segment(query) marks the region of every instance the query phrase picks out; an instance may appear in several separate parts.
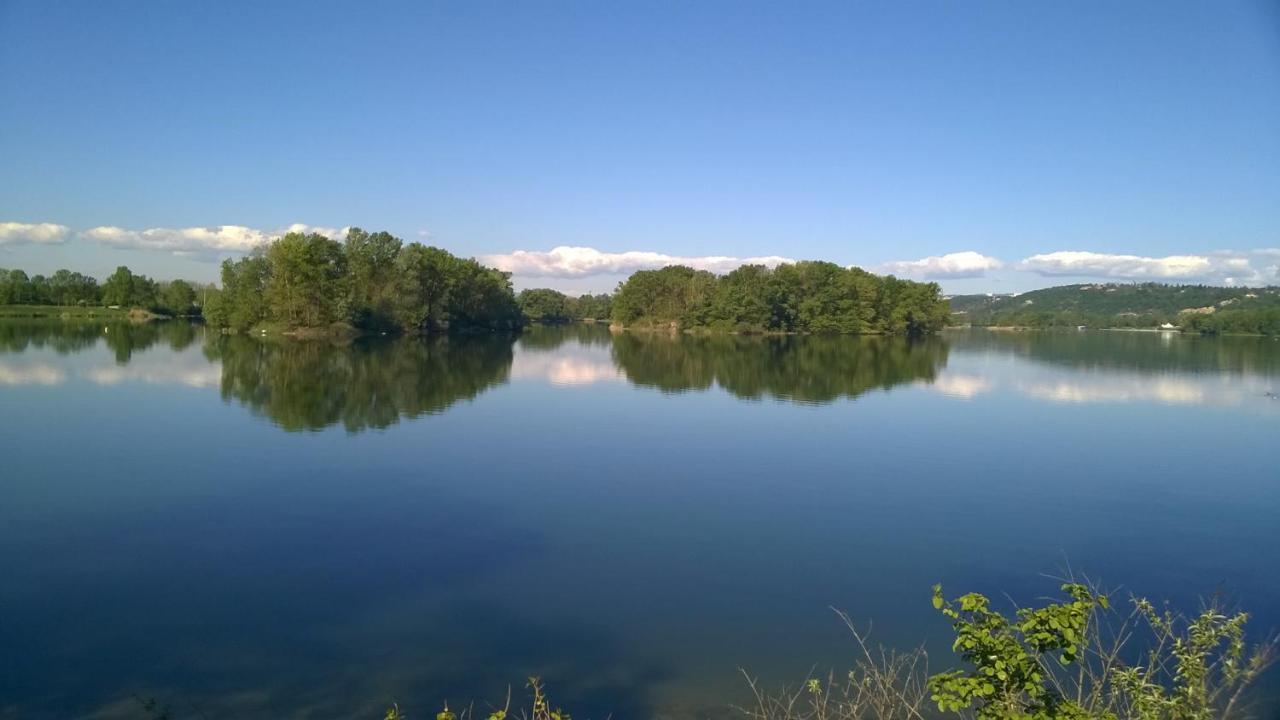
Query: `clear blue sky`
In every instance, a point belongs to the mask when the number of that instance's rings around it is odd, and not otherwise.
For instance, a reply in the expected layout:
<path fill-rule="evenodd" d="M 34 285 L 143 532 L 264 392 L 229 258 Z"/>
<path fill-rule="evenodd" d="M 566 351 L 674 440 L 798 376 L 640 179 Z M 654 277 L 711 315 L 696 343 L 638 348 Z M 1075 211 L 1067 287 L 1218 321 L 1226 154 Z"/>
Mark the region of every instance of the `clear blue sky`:
<path fill-rule="evenodd" d="M 103 275 L 120 262 L 160 277 L 214 278 L 221 250 L 176 255 L 168 249 L 121 249 L 83 234 L 100 225 L 131 231 L 237 225 L 272 233 L 292 223 L 384 229 L 470 256 L 546 251 L 563 245 L 698 258 L 704 256 L 817 258 L 938 278 L 949 291 L 1014 290 L 1097 277 L 1275 281 L 1280 249 L 1280 2 L 488 2 L 0 2 L 0 224 L 0 265 L 44 272 L 65 265 Z M 517 265 L 519 284 L 605 290 L 617 280 L 551 258 L 542 272 Z M 56 243 L 32 243 L 34 223 L 61 224 Z M 962 251 L 982 256 L 910 266 L 886 265 Z M 1165 261 L 1169 255 L 1193 255 L 1205 262 Z"/>

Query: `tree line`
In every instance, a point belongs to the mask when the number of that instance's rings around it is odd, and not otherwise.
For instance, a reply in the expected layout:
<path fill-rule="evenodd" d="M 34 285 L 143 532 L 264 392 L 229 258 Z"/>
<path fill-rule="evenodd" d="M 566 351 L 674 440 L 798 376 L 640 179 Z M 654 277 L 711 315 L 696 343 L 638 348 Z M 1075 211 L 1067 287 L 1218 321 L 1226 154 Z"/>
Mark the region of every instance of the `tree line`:
<path fill-rule="evenodd" d="M 536 288 L 521 291 L 517 297 L 517 302 L 526 321 L 544 324 L 556 324 L 577 321 L 607 321 L 610 316 L 612 299 L 609 294 L 586 294 L 575 297 L 552 289 Z"/>
<path fill-rule="evenodd" d="M 745 265 L 723 276 L 682 266 L 671 266 L 658 270 L 636 272 L 618 287 L 611 300 L 611 320 L 623 326 L 668 326 L 683 329 L 751 333 L 784 332 L 834 334 L 910 334 L 936 331 L 944 327 L 950 316 L 949 306 L 936 283 L 922 283 L 869 273 L 857 267 L 845 268 L 830 262 L 807 261 L 770 268 L 760 265 Z"/>
<path fill-rule="evenodd" d="M 267 325 L 282 329 L 351 327 L 360 331 L 426 333 L 447 330 L 515 331 L 527 322 L 560 323 L 581 320 L 607 320 L 626 327 L 675 326 L 684 329 L 747 333 L 903 334 L 938 331 L 950 315 L 937 284 L 908 281 L 824 262 L 802 262 L 771 268 L 748 264 L 723 276 L 682 266 L 635 272 L 611 294 L 572 296 L 543 287 L 514 293 L 509 274 L 419 243 L 406 243 L 391 234 L 352 228 L 342 242 L 320 234 L 289 233 L 240 258 L 222 262 L 220 286 L 196 287 L 185 281 L 158 282 L 120 266 L 102 285 L 93 278 L 61 269 L 50 278 L 29 278 L 21 271 L 0 271 L 0 304 L 100 305 L 143 308 L 174 315 L 202 315 L 209 326 L 239 333 Z"/>
<path fill-rule="evenodd" d="M 190 315 L 198 312 L 195 286 L 183 280 L 159 282 L 143 275 L 134 274 L 125 266 L 121 266 L 101 284 L 93 277 L 65 269 L 61 269 L 48 276 L 38 274 L 31 276 L 21 269 L 7 270 L 0 267 L 0 305 L 31 305 L 76 307 L 99 306 L 130 308 L 140 308 L 171 315 Z"/>
<path fill-rule="evenodd" d="M 343 243 L 319 234 L 289 233 L 240 259 L 224 261 L 221 268 L 221 288 L 209 295 L 203 312 L 210 326 L 241 332 L 268 322 L 288 328 L 313 328 L 346 323 L 365 331 L 512 330 L 521 326 L 522 317 L 507 273 L 483 266 L 474 259 L 461 259 L 442 249 L 404 242 L 387 232 L 371 233 L 352 227 Z"/>

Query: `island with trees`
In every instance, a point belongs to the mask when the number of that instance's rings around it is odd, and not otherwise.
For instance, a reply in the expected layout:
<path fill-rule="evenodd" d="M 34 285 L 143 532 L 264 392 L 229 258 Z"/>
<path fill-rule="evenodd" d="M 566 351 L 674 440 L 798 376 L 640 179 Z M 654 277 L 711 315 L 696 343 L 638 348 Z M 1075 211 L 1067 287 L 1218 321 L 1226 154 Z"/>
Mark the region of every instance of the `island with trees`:
<path fill-rule="evenodd" d="M 220 288 L 209 296 L 204 312 L 206 322 L 213 327 L 240 332 L 271 325 L 284 331 L 311 330 L 409 333 L 466 330 L 510 331 L 520 328 L 522 317 L 507 273 L 486 267 L 473 259 L 461 259 L 442 249 L 404 242 L 387 232 L 371 233 L 352 227 L 343 243 L 319 234 L 289 233 L 240 259 L 223 261 Z"/>
<path fill-rule="evenodd" d="M 612 299 L 611 319 L 620 326 L 749 333 L 877 334 L 915 334 L 937 331 L 946 325 L 951 311 L 938 285 L 875 275 L 857 267 L 846 268 L 829 262 L 805 261 L 771 268 L 760 265 L 745 265 L 723 276 L 682 266 L 636 272 L 620 285 Z"/>

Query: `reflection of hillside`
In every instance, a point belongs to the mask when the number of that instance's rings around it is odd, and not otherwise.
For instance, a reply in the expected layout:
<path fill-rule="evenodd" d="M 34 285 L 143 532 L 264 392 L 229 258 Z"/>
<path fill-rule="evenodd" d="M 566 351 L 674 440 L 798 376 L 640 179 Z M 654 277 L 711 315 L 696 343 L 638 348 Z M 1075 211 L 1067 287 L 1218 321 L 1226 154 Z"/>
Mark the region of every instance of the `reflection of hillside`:
<path fill-rule="evenodd" d="M 725 335 L 708 336 L 620 333 L 613 340 L 613 358 L 632 383 L 672 391 L 706 389 L 716 384 L 738 397 L 756 399 L 766 396 L 815 403 L 830 402 L 842 397 L 855 398 L 873 389 L 885 389 L 919 380 L 932 381 L 947 361 L 947 343 L 937 338 L 910 340 L 903 338 L 797 336 L 755 337 Z"/>
<path fill-rule="evenodd" d="M 507 380 L 512 360 L 512 339 L 488 336 L 423 339 L 409 338 L 360 342 L 345 347 L 316 342 L 263 341 L 243 336 L 211 336 L 205 347 L 206 355 L 222 362 L 221 387 L 223 399 L 234 399 L 287 430 L 318 430 L 340 423 L 350 432 L 389 427 L 403 417 L 411 418 L 444 410 L 460 400 L 473 398 L 485 390 Z"/>
<path fill-rule="evenodd" d="M 1109 331 L 1078 332 L 1068 331 L 1036 331 L 1020 332 L 974 331 L 947 334 L 955 350 L 963 352 L 995 352 L 1008 353 L 1042 362 L 1082 369 L 1128 369 L 1143 372 L 1225 372 L 1241 374 L 1280 375 L 1280 342 L 1269 338 L 1241 337 L 1209 337 L 1141 332 Z"/>
<path fill-rule="evenodd" d="M 144 323 L 110 322 L 30 320 L 6 320 L 0 323 L 0 352 L 20 353 L 30 349 L 50 349 L 59 354 L 70 354 L 91 348 L 101 340 L 113 351 L 118 362 L 127 363 L 133 352 L 146 349 L 160 342 L 164 342 L 177 351 L 190 345 L 197 338 L 198 328 L 187 322 L 156 322 Z"/>

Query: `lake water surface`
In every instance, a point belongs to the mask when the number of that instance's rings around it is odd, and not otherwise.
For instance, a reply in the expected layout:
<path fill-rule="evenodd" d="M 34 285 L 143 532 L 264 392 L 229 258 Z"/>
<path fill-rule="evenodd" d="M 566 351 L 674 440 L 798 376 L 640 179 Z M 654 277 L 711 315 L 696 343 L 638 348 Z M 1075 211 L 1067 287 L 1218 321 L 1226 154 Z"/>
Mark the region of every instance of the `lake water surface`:
<path fill-rule="evenodd" d="M 947 625 L 929 606 L 931 584 L 1031 601 L 1057 590 L 1051 575 L 1069 566 L 1104 582 L 1195 609 L 1199 598 L 1218 593 L 1254 612 L 1255 634 L 1280 625 L 1280 341 L 1111 332 L 1047 333 L 949 332 L 932 339 L 679 337 L 612 333 L 597 325 L 534 329 L 521 337 L 381 340 L 345 346 L 213 336 L 185 323 L 111 326 L 4 320 L 0 329 L 0 718 L 136 717 L 136 696 L 160 698 L 180 717 L 374 717 L 393 700 L 417 719 L 469 699 L 499 701 L 532 673 L 544 676 L 555 700 L 581 718 L 707 717 L 747 698 L 739 667 L 774 685 L 802 680 L 812 668 L 848 667 L 853 649 L 832 607 L 874 624 L 873 640 L 906 648 L 926 642 L 935 670 L 951 666 Z"/>

